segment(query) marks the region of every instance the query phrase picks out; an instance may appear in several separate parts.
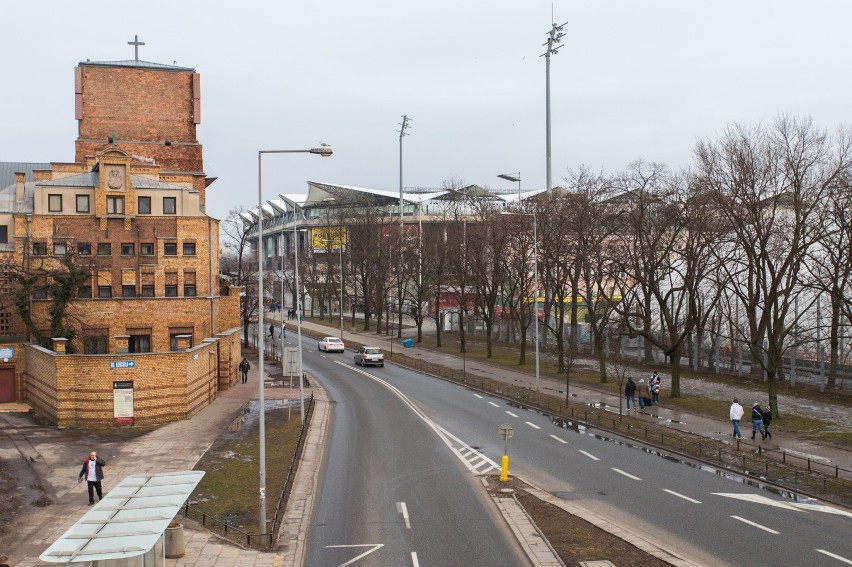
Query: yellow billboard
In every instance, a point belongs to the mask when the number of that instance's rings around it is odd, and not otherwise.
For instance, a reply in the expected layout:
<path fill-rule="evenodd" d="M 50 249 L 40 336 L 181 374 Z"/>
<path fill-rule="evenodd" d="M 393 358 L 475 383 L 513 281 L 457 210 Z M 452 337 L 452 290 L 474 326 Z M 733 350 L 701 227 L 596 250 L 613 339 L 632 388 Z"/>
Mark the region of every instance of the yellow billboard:
<path fill-rule="evenodd" d="M 336 251 L 342 248 L 345 249 L 346 243 L 346 227 L 316 227 L 311 229 L 311 245 L 315 252 L 322 252 L 330 249 Z"/>

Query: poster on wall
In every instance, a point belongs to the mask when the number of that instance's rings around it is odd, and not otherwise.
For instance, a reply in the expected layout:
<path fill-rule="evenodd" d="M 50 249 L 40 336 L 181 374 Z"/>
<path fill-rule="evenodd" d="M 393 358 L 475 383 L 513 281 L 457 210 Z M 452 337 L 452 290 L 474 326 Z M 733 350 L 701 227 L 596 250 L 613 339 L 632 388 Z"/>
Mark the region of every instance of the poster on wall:
<path fill-rule="evenodd" d="M 134 425 L 134 398 L 133 381 L 113 381 L 114 399 L 114 425 Z"/>

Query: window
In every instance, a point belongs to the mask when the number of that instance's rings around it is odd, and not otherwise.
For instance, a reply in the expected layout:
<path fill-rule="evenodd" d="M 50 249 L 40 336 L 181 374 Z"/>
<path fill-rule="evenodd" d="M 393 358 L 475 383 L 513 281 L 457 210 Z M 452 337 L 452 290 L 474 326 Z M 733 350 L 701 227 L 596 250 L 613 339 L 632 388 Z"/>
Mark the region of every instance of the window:
<path fill-rule="evenodd" d="M 32 295 L 33 299 L 47 299 L 48 296 L 47 291 L 45 288 L 35 288 Z"/>
<path fill-rule="evenodd" d="M 62 195 L 58 194 L 48 194 L 48 212 L 62 212 Z"/>
<path fill-rule="evenodd" d="M 32 251 L 33 255 L 40 256 L 47 256 L 47 244 L 44 242 L 32 242 Z"/>
<path fill-rule="evenodd" d="M 138 199 L 138 214 L 151 214 L 151 196 L 139 196 Z"/>
<path fill-rule="evenodd" d="M 163 197 L 163 214 L 172 215 L 176 214 L 176 197 Z"/>
<path fill-rule="evenodd" d="M 98 298 L 112 298 L 112 290 L 111 286 L 98 286 Z"/>
<path fill-rule="evenodd" d="M 164 243 L 164 255 L 169 256 L 177 256 L 177 244 L 173 242 L 169 243 Z"/>
<path fill-rule="evenodd" d="M 102 331 L 91 331 L 86 333 L 83 340 L 84 346 L 84 354 L 107 354 L 108 339 L 106 330 Z"/>
<path fill-rule="evenodd" d="M 154 243 L 140 243 L 140 255 L 145 256 L 154 256 Z"/>
<path fill-rule="evenodd" d="M 90 213 L 90 199 L 88 195 L 76 195 L 76 212 L 81 213 Z"/>
<path fill-rule="evenodd" d="M 65 256 L 67 251 L 67 247 L 66 243 L 62 242 L 63 243 L 53 243 L 53 256 Z"/>
<path fill-rule="evenodd" d="M 130 256 L 135 255 L 135 247 L 133 243 L 121 243 L 121 255 Z"/>
<path fill-rule="evenodd" d="M 184 242 L 183 245 L 183 256 L 195 256 L 196 252 L 196 246 L 194 242 Z"/>
<path fill-rule="evenodd" d="M 124 197 L 118 196 L 107 196 L 107 214 L 124 214 Z"/>
<path fill-rule="evenodd" d="M 147 353 L 151 352 L 151 338 L 150 334 L 131 334 L 129 339 L 128 346 L 129 353 Z"/>
<path fill-rule="evenodd" d="M 136 297 L 136 289 L 135 285 L 122 285 L 122 297 Z"/>
<path fill-rule="evenodd" d="M 184 296 L 187 297 L 192 297 L 196 296 L 196 286 L 193 284 L 187 284 L 189 285 L 184 285 Z"/>
<path fill-rule="evenodd" d="M 111 243 L 98 243 L 97 248 L 97 254 L 102 256 L 106 256 L 111 255 Z"/>
<path fill-rule="evenodd" d="M 91 256 L 91 243 L 77 243 L 77 254 L 80 256 Z"/>
<path fill-rule="evenodd" d="M 0 225 L 0 244 L 7 244 L 8 242 L 8 226 L 4 225 Z"/>
<path fill-rule="evenodd" d="M 165 285 L 164 288 L 164 293 L 165 297 L 177 297 L 177 285 Z"/>
<path fill-rule="evenodd" d="M 144 297 L 153 297 L 155 296 L 154 291 L 154 285 L 142 285 L 141 288 L 141 296 Z"/>
<path fill-rule="evenodd" d="M 83 285 L 78 290 L 78 298 L 92 298 L 92 290 L 90 285 Z"/>

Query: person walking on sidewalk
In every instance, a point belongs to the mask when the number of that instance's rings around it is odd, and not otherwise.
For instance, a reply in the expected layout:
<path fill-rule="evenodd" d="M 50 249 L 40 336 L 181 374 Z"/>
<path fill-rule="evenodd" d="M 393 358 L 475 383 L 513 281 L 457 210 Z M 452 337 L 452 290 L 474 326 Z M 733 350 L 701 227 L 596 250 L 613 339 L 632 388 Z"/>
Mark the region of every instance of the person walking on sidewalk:
<path fill-rule="evenodd" d="M 80 482 L 85 478 L 87 481 L 89 504 L 90 506 L 94 504 L 94 492 L 96 492 L 100 501 L 102 498 L 102 481 L 104 477 L 103 468 L 106 464 L 105 460 L 98 457 L 96 452 L 92 451 L 89 457 L 85 459 L 79 474 L 78 482 Z"/>
<path fill-rule="evenodd" d="M 759 403 L 755 402 L 752 408 L 751 417 L 753 425 L 752 434 L 752 439 L 754 440 L 757 432 L 760 432 L 761 436 L 765 440 L 766 436 L 763 431 L 763 413 Z"/>
<path fill-rule="evenodd" d="M 636 385 L 631 376 L 627 376 L 627 381 L 624 392 L 626 400 L 626 408 L 629 412 L 630 408 L 631 402 L 632 401 L 634 412 L 636 409 L 636 400 L 635 395 L 636 389 Z"/>
<path fill-rule="evenodd" d="M 738 403 L 738 399 L 734 398 L 729 411 L 729 416 L 733 426 L 733 437 L 742 439 L 742 436 L 739 428 L 739 424 L 744 414 L 744 408 Z"/>
<path fill-rule="evenodd" d="M 644 379 L 640 379 L 637 388 L 637 393 L 639 398 L 639 402 L 640 412 L 644 414 L 646 404 L 650 406 L 650 397 L 648 385 L 645 383 Z"/>
<path fill-rule="evenodd" d="M 241 371 L 241 382 L 246 385 L 247 382 L 247 374 L 250 368 L 250 364 L 248 360 L 244 357 L 239 365 L 240 373 Z"/>
<path fill-rule="evenodd" d="M 270 339 L 274 339 L 274 323 L 271 323 L 269 327 L 269 331 Z"/>
<path fill-rule="evenodd" d="M 763 408 L 762 414 L 762 418 L 764 430 L 764 439 L 772 437 L 769 428 L 772 418 L 771 407 L 768 405 Z"/>
<path fill-rule="evenodd" d="M 649 389 L 651 393 L 652 403 L 657 405 L 659 402 L 659 396 L 661 388 L 661 378 L 654 371 L 653 379 L 649 381 Z"/>

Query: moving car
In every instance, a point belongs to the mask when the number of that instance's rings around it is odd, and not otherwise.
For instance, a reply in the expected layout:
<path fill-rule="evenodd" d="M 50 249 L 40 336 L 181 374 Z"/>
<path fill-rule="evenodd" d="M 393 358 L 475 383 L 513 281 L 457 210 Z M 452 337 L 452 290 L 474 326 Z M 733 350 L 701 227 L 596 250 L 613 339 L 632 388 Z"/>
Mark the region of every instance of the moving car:
<path fill-rule="evenodd" d="M 381 348 L 372 346 L 362 346 L 354 356 L 354 361 L 356 365 L 361 365 L 362 367 L 370 365 L 376 365 L 382 367 L 384 366 L 384 356 Z"/>
<path fill-rule="evenodd" d="M 325 337 L 318 342 L 318 350 L 328 352 L 344 352 L 345 348 L 344 342 L 340 338 L 336 337 L 329 336 Z"/>

